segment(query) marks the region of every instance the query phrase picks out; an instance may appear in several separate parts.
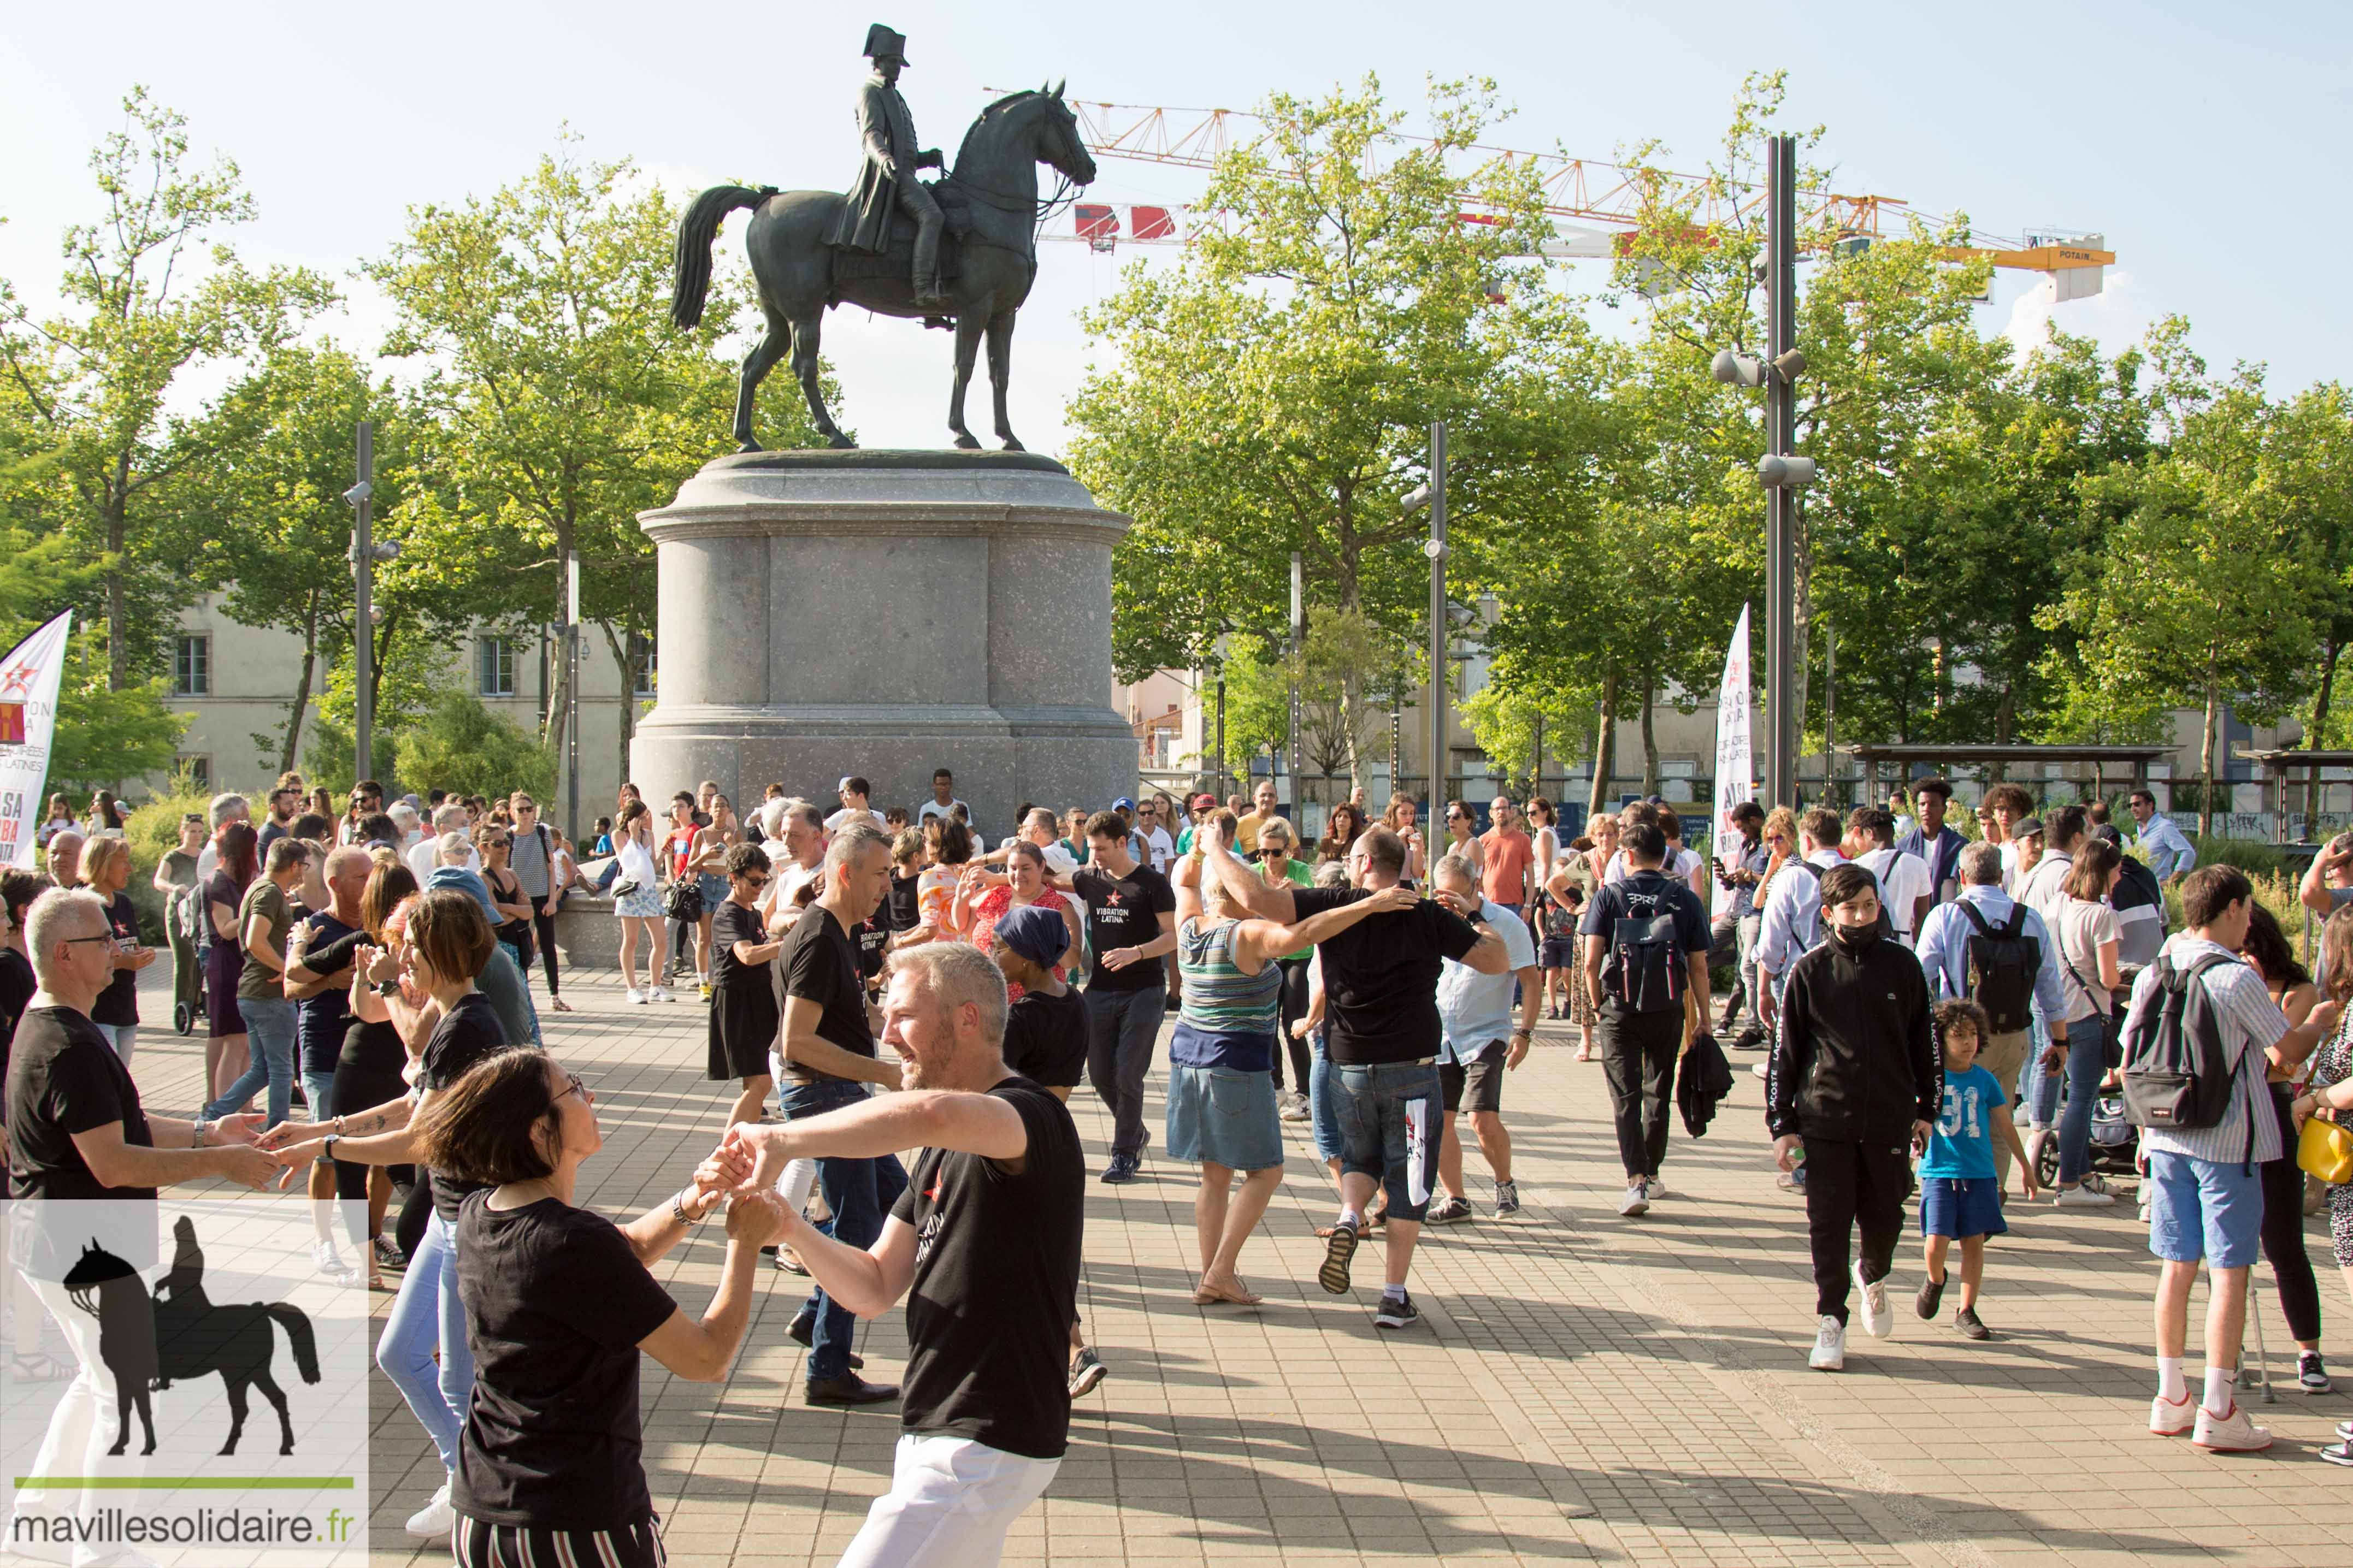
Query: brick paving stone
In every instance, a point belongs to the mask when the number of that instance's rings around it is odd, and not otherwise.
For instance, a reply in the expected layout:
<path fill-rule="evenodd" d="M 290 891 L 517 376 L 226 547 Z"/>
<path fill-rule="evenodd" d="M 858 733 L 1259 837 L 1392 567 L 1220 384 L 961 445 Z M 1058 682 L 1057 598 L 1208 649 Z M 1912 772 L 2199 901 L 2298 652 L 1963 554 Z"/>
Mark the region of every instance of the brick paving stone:
<path fill-rule="evenodd" d="M 1424 1233 L 1412 1282 L 1426 1324 L 1410 1335 L 1380 1335 L 1368 1321 L 1380 1277 L 1377 1242 L 1358 1253 L 1356 1292 L 1333 1299 L 1313 1282 L 1329 1185 L 1295 1123 L 1288 1176 L 1240 1267 L 1267 1302 L 1256 1310 L 1193 1308 L 1192 1172 L 1156 1157 L 1124 1189 L 1089 1183 L 1082 1314 L 1113 1376 L 1073 1411 L 1071 1453 L 1048 1498 L 1009 1534 L 1006 1562 L 1145 1567 L 1241 1560 L 1338 1566 L 1426 1560 L 1750 1564 L 2081 1563 L 2352 1563 L 2331 1471 L 2310 1458 L 2353 1398 L 2249 1400 L 2280 1441 L 2270 1456 L 2225 1460 L 2145 1435 L 2150 1263 L 2129 1202 L 2095 1214 L 2012 1203 L 2012 1234 L 1992 1247 L 1982 1312 L 2000 1337 L 1980 1346 L 1959 1337 L 1911 1313 L 1919 1250 L 1910 1229 L 1896 1258 L 1896 1334 L 1880 1342 L 1853 1331 L 1844 1374 L 1808 1373 L 1811 1293 L 1801 1202 L 1772 1186 L 1759 1081 L 1745 1072 L 1704 1141 L 1674 1135 L 1665 1173 L 1672 1192 L 1639 1222 L 1616 1215 L 1615 1145 L 1599 1065 L 1575 1064 L 1562 1026 L 1547 1025 L 1505 1094 L 1525 1210 L 1510 1222 L 1487 1215 L 1482 1161 L 1469 1160 L 1476 1222 Z M 648 1362 L 643 1383 L 649 1479 L 677 1563 L 752 1568 L 831 1564 L 889 1480 L 896 1413 L 815 1411 L 799 1403 L 804 1353 L 784 1333 L 807 1282 L 768 1273 L 730 1383 L 685 1384 Z M 607 1147 L 584 1171 L 582 1200 L 617 1216 L 640 1212 L 674 1189 L 717 1136 L 728 1093 L 701 1078 L 702 1009 L 693 1002 L 628 1008 L 607 979 L 575 974 L 566 990 L 579 1012 L 543 1015 L 551 1048 L 594 1082 Z M 381 1378 L 371 1401 L 375 1562 L 438 1565 L 447 1547 L 408 1542 L 400 1526 L 440 1478 L 429 1444 Z M 197 1092 L 202 1041 L 146 1028 L 134 1067 L 157 1110 L 185 1114 Z M 655 1271 L 690 1310 L 709 1300 L 721 1252 L 715 1229 L 689 1239 Z M 871 1375 L 889 1378 L 904 1361 L 903 1315 L 893 1311 L 860 1331 Z M 1092 1094 L 1071 1105 L 1096 1166 L 1109 1127 Z M 2277 1372 L 2291 1373 L 2267 1276 L 2257 1275 Z M 151 969 L 142 991 L 148 1017 L 168 1014 L 167 978 Z M 2308 1237 L 2326 1277 L 2326 1227 L 2313 1220 Z"/>

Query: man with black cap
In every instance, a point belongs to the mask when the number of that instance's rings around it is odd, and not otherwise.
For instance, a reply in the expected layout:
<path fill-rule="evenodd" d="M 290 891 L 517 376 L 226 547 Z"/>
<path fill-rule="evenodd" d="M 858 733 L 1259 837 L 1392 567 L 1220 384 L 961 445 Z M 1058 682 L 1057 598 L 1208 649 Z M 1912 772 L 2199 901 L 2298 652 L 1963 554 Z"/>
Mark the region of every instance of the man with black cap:
<path fill-rule="evenodd" d="M 1069 928 L 1057 912 L 1038 905 L 1011 909 L 995 926 L 992 955 L 1016 997 L 1008 1007 L 1002 1050 L 1006 1068 L 1035 1082 L 1065 1104 L 1085 1072 L 1089 1040 L 1087 1016 L 1081 996 L 1054 973 L 1069 947 Z M 1085 1343 L 1075 1315 L 1071 1327 L 1070 1394 L 1073 1399 L 1092 1391 L 1107 1376 L 1107 1368 L 1094 1349 Z"/>
<path fill-rule="evenodd" d="M 828 242 L 839 247 L 878 255 L 887 253 L 893 214 L 903 210 L 917 223 L 913 258 L 913 286 L 917 305 L 944 305 L 937 277 L 938 247 L 944 218 L 934 199 L 915 175 L 923 167 L 944 168 L 939 150 L 920 148 L 910 110 L 895 84 L 906 63 L 904 36 L 880 23 L 871 26 L 862 52 L 872 60 L 872 73 L 861 88 L 855 108 L 863 154 L 859 174 L 846 198 L 841 216 Z"/>

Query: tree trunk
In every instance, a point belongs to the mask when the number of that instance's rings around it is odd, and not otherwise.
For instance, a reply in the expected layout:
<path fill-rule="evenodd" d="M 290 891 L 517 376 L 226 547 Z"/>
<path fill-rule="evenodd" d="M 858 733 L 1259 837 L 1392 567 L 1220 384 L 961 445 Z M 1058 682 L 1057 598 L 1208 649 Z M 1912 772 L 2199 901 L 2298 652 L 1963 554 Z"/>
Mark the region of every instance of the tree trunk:
<path fill-rule="evenodd" d="M 128 584 L 123 557 L 127 543 L 126 498 L 121 488 L 121 477 L 119 465 L 116 489 L 107 503 L 105 529 L 110 564 L 105 575 L 108 611 L 109 669 L 109 690 L 121 691 L 130 685 L 130 651 Z"/>
<path fill-rule="evenodd" d="M 307 714 L 307 705 L 315 675 L 319 626 L 318 592 L 313 590 L 306 617 L 302 659 L 296 691 L 291 700 L 281 750 L 279 773 L 281 776 L 294 768 L 301 728 Z"/>
<path fill-rule="evenodd" d="M 1802 502 L 1794 493 L 1790 507 L 1792 543 L 1792 678 L 1795 689 L 1789 694 L 1797 724 L 1791 739 L 1793 752 L 1790 764 L 1793 783 L 1805 748 L 1804 738 L 1810 700 L 1810 652 L 1812 613 L 1810 591 L 1811 567 L 1810 540 Z M 1781 693 L 1772 693 L 1774 721 L 1779 724 Z"/>
<path fill-rule="evenodd" d="M 1642 795 L 1646 797 L 1659 794 L 1659 767 L 1654 720 L 1657 689 L 1655 672 L 1645 672 L 1643 703 L 1641 720 L 1641 732 L 1643 752 Z"/>
<path fill-rule="evenodd" d="M 1342 720 L 1345 732 L 1345 763 L 1352 790 L 1365 784 L 1362 727 L 1364 699 L 1361 671 L 1352 667 L 1345 673 L 1342 688 Z"/>
<path fill-rule="evenodd" d="M 2207 689 L 2201 733 L 2200 834 L 2201 837 L 2211 836 L 2213 804 L 2215 741 L 2219 711 L 2219 684 L 2210 677 Z"/>
<path fill-rule="evenodd" d="M 1602 814 L 1615 763 L 1615 712 L 1620 687 L 1620 676 L 1613 667 L 1605 672 L 1603 689 L 1598 714 L 1593 768 L 1588 805 L 1588 820 Z"/>
<path fill-rule="evenodd" d="M 2325 750 L 2327 719 L 2332 705 L 2334 674 L 2342 651 L 2341 646 L 2332 638 L 2325 643 L 2321 677 L 2306 740 L 2306 749 Z"/>
<path fill-rule="evenodd" d="M 630 750 L 635 730 L 635 695 L 626 651 L 626 642 L 610 622 L 599 620 L 596 624 L 618 668 L 622 670 L 621 695 L 618 702 L 617 754 L 618 777 L 623 780 L 630 778 Z"/>

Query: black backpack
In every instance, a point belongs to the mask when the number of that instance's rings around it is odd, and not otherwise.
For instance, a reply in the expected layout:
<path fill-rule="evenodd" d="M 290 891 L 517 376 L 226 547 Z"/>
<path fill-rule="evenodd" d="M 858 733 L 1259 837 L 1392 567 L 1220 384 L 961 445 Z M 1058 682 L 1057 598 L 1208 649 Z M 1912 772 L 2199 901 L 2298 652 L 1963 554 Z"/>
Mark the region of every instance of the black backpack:
<path fill-rule="evenodd" d="M 1975 930 L 1966 944 L 1969 996 L 1986 1009 L 1994 1033 L 2014 1033 L 2031 1027 L 2033 995 L 2042 959 L 2039 941 L 2024 933 L 2028 909 L 2021 903 L 2014 903 L 2009 919 L 2000 927 L 1990 927 L 1974 905 L 1964 898 L 1957 905 Z"/>
<path fill-rule="evenodd" d="M 2207 954 L 2184 968 L 2162 954 L 2153 966 L 2155 979 L 2130 1012 L 2125 1029 L 2122 1089 L 2127 1119 L 2139 1127 L 2177 1131 L 2216 1127 L 2227 1119 L 2235 1086 L 2235 1075 L 2225 1053 L 2220 1007 L 2206 984 L 2192 983 L 2210 970 L 2241 961 L 2220 954 Z"/>
<path fill-rule="evenodd" d="M 1651 887 L 1637 889 L 1635 878 L 1617 885 L 1621 910 L 1613 922 L 1610 937 L 1611 968 L 1607 992 L 1626 1010 L 1645 1015 L 1683 1010 L 1688 963 L 1676 936 L 1677 885 L 1654 873 L 1648 873 Z"/>

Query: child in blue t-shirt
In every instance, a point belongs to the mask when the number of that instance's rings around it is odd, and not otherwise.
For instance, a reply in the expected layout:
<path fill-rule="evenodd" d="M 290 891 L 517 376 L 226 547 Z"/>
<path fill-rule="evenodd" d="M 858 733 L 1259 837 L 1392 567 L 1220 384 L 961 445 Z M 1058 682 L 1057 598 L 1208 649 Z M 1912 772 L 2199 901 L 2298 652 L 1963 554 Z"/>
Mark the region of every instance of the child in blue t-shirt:
<path fill-rule="evenodd" d="M 1936 1005 L 1931 1018 L 1941 1042 L 1945 1069 L 1943 1103 L 1920 1166 L 1926 1279 L 1915 1303 L 1923 1320 L 1936 1317 L 1947 1278 L 1946 1261 L 1951 1240 L 1960 1240 L 1962 1289 L 1955 1325 L 1965 1337 L 1981 1342 L 1992 1336 L 1977 1313 L 1987 1237 L 2006 1233 L 1994 1159 L 1993 1137 L 2003 1140 L 2021 1171 L 2027 1198 L 2037 1195 L 2036 1174 L 2014 1127 L 2006 1095 L 1994 1074 L 1973 1061 L 1990 1031 L 1985 1009 L 1971 1000 L 1950 1000 Z"/>

